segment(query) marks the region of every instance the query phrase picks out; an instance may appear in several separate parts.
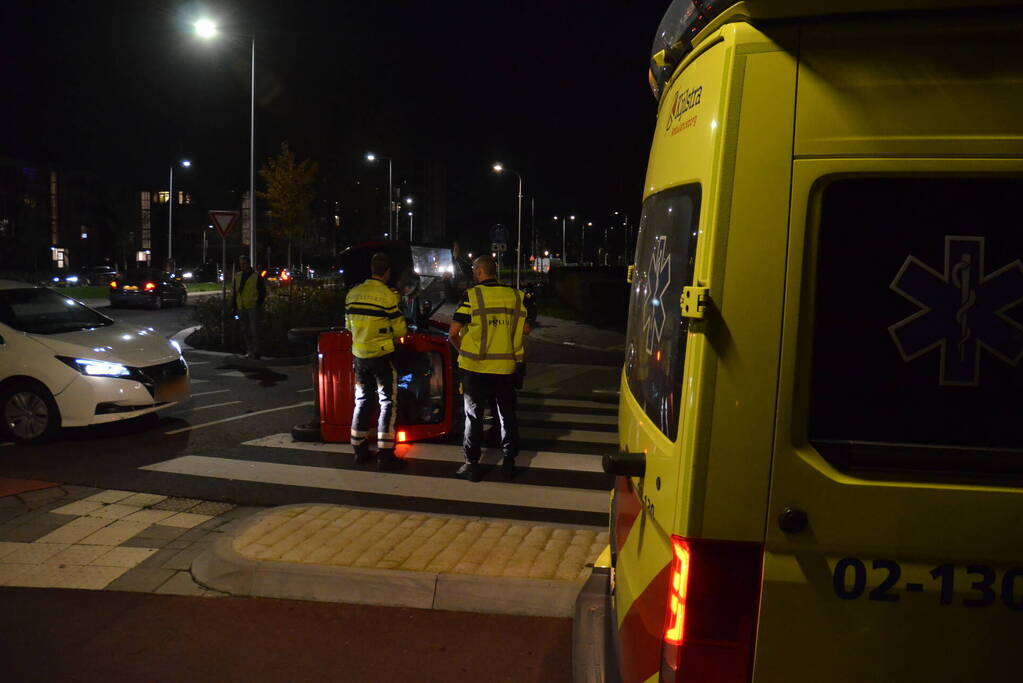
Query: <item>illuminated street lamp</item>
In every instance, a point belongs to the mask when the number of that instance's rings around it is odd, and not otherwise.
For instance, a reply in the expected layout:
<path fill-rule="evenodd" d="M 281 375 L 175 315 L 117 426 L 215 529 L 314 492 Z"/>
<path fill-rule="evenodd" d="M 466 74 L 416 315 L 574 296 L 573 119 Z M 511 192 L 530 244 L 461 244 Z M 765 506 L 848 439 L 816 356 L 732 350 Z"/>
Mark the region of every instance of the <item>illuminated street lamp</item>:
<path fill-rule="evenodd" d="M 585 227 L 593 227 L 593 223 L 588 221 L 585 225 L 581 224 L 580 228 L 581 232 L 581 245 L 580 262 L 582 265 L 585 261 Z"/>
<path fill-rule="evenodd" d="M 564 216 L 561 218 L 562 222 L 562 234 L 563 238 L 562 259 L 562 263 L 566 266 L 568 262 L 567 257 L 566 228 L 566 220 L 576 221 L 576 215 L 571 215 L 566 217 Z M 553 220 L 557 221 L 559 216 L 554 216 Z"/>
<path fill-rule="evenodd" d="M 519 289 L 520 282 L 521 260 L 521 224 L 522 212 L 523 180 L 521 174 L 514 170 L 506 167 L 499 163 L 495 163 L 491 168 L 498 173 L 508 172 L 513 173 L 518 177 L 518 200 L 517 223 L 516 273 L 516 289 Z"/>
<path fill-rule="evenodd" d="M 372 163 L 379 159 L 388 161 L 388 200 L 387 204 L 388 210 L 388 233 L 395 232 L 394 220 L 395 216 L 393 197 L 393 161 L 391 157 L 380 156 L 370 152 L 365 155 L 366 160 Z"/>
<path fill-rule="evenodd" d="M 167 262 L 172 261 L 172 221 L 173 207 L 175 202 L 174 197 L 174 189 L 173 185 L 174 179 L 174 169 L 175 165 L 171 164 L 169 168 L 168 216 L 168 243 Z M 183 168 L 190 168 L 191 162 L 186 159 L 179 162 Z"/>
<path fill-rule="evenodd" d="M 409 218 L 409 243 L 412 244 L 413 234 L 413 227 L 414 211 L 408 211 L 407 214 Z"/>
<path fill-rule="evenodd" d="M 254 181 L 255 171 L 254 173 L 255 155 L 254 149 L 255 93 L 255 38 L 254 34 L 238 34 L 251 39 L 250 97 L 250 124 L 249 215 L 250 230 L 249 241 L 249 257 L 251 265 L 256 266 L 256 230 L 255 226 L 256 208 Z M 216 23 L 207 18 L 202 18 L 194 23 L 195 32 L 198 37 L 208 40 L 215 38 L 220 34 Z"/>

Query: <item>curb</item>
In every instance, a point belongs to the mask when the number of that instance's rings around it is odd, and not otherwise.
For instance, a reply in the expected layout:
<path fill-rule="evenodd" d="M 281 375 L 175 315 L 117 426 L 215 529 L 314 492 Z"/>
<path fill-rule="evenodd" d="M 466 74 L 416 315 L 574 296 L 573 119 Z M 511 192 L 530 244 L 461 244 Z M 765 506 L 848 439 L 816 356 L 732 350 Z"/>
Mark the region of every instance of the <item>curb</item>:
<path fill-rule="evenodd" d="M 201 326 L 192 326 L 179 331 L 170 337 L 170 341 L 176 341 L 181 345 L 182 349 L 192 353 L 227 359 L 234 359 L 234 366 L 255 369 L 266 367 L 305 365 L 311 363 L 317 358 L 315 354 L 292 357 L 267 358 L 259 360 L 246 359 L 233 353 L 213 351 L 198 349 L 186 343 L 186 339 Z"/>
<path fill-rule="evenodd" d="M 582 587 L 582 582 L 562 580 L 498 577 L 399 570 L 353 568 L 288 562 L 253 560 L 242 556 L 233 549 L 234 538 L 275 510 L 293 507 L 308 507 L 300 504 L 273 508 L 253 515 L 232 532 L 215 542 L 191 563 L 191 574 L 203 586 L 232 595 L 419 608 L 482 613 L 571 618 L 574 614 L 576 599 Z"/>

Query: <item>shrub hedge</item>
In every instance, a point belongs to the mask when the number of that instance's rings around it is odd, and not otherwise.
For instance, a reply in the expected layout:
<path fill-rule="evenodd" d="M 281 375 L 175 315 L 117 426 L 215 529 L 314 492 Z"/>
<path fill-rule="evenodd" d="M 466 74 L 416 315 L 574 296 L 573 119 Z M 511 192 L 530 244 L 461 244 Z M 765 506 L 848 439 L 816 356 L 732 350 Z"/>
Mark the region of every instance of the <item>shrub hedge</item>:
<path fill-rule="evenodd" d="M 284 357 L 296 355 L 298 351 L 292 348 L 287 339 L 287 330 L 298 327 L 339 326 L 344 325 L 344 302 L 346 290 L 339 287 L 279 287 L 269 289 L 264 308 L 261 343 L 263 356 Z M 245 352 L 238 323 L 231 314 L 229 303 L 227 308 L 226 329 L 224 329 L 225 318 L 222 311 L 221 296 L 209 296 L 195 299 L 195 310 L 196 322 L 201 327 L 187 339 L 187 343 L 196 348 L 237 353 Z M 223 345 L 221 341 L 222 328 L 225 334 Z"/>

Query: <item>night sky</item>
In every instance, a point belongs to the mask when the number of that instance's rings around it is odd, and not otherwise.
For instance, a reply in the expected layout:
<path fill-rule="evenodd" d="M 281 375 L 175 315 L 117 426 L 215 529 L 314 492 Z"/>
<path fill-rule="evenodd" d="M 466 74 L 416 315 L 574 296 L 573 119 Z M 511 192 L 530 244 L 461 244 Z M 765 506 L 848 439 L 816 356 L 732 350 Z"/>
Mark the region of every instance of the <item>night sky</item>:
<path fill-rule="evenodd" d="M 396 181 L 413 175 L 413 162 L 440 161 L 447 169 L 449 221 L 456 232 L 470 224 L 514 220 L 515 186 L 513 176 L 498 177 L 488 169 L 496 159 L 523 173 L 527 195 L 536 196 L 538 217 L 572 211 L 596 220 L 620 209 L 637 218 L 656 105 L 645 80 L 650 44 L 669 0 L 615 1 L 366 2 L 238 1 L 175 4 L 148 0 L 80 2 L 52 1 L 5 6 L 0 39 L 5 86 L 0 154 L 41 163 L 61 164 L 139 187 L 163 187 L 169 162 L 187 156 L 196 164 L 181 181 L 203 201 L 218 202 L 226 189 L 248 186 L 249 39 L 232 33 L 255 32 L 257 40 L 257 165 L 287 140 L 300 158 L 311 157 L 320 163 L 327 194 L 358 182 L 386 184 L 386 167 L 368 165 L 362 158 L 367 150 L 394 157 Z M 191 22 L 204 15 L 217 19 L 223 35 L 212 43 L 193 35 Z"/>

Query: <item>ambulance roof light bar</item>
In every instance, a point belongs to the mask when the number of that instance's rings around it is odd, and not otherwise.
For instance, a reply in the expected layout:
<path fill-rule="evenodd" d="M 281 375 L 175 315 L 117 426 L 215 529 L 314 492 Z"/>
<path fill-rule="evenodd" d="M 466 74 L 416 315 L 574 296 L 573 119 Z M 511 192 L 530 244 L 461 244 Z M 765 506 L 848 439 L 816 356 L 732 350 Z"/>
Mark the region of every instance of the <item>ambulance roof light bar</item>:
<path fill-rule="evenodd" d="M 670 78 L 678 64 L 693 48 L 692 39 L 719 14 L 733 5 L 737 4 L 739 0 L 674 0 L 661 21 L 653 43 L 649 71 L 649 82 L 655 98 L 659 100 L 664 86 Z"/>

